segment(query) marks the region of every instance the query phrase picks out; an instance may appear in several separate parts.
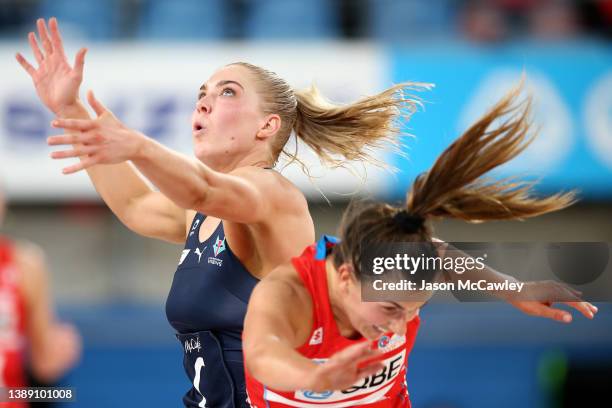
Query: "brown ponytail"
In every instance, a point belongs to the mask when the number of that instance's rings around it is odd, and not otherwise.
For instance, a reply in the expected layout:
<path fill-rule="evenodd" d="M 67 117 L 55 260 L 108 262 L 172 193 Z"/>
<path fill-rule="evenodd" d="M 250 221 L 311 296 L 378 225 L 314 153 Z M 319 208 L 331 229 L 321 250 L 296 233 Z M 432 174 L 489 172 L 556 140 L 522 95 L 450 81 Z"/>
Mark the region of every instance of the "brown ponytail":
<path fill-rule="evenodd" d="M 530 126 L 529 117 L 532 100 L 528 99 L 519 104 L 515 103 L 522 87 L 518 86 L 497 103 L 493 108 L 473 125 L 456 141 L 442 153 L 430 170 L 416 179 L 407 197 L 406 211 L 424 218 L 437 217 L 457 218 L 472 222 L 478 222 L 491 220 L 522 219 L 562 209 L 572 204 L 575 200 L 575 193 L 558 193 L 548 197 L 540 198 L 530 196 L 532 184 L 510 179 L 487 183 L 480 177 L 489 171 L 511 160 L 523 151 L 535 137 L 529 134 Z M 488 130 L 492 123 L 507 115 L 511 116 L 498 127 Z"/>
<path fill-rule="evenodd" d="M 334 251 L 334 263 L 338 266 L 345 261 L 358 265 L 362 250 L 372 243 L 397 242 L 418 242 L 431 241 L 431 228 L 427 221 L 432 218 L 443 217 L 462 219 L 471 222 L 494 220 L 522 219 L 560 210 L 575 202 L 575 192 L 558 193 L 551 196 L 540 198 L 531 195 L 532 184 L 509 180 L 486 182 L 481 177 L 489 171 L 507 162 L 522 152 L 534 138 L 529 135 L 530 127 L 529 117 L 531 104 L 530 98 L 522 103 L 515 103 L 522 86 L 518 86 L 509 93 L 440 155 L 430 170 L 417 178 L 407 196 L 406 204 L 399 208 L 383 203 L 352 203 L 345 212 L 340 227 L 341 241 Z M 510 115 L 500 126 L 489 130 L 490 126 L 497 120 Z"/>

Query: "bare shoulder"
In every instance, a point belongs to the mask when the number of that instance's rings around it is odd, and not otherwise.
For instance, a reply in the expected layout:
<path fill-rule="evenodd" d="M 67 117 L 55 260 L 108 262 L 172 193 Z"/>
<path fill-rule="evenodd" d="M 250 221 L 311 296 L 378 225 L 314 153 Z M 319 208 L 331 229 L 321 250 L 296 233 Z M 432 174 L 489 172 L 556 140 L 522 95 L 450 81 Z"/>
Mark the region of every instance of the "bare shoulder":
<path fill-rule="evenodd" d="M 274 299 L 282 300 L 284 302 L 289 301 L 289 305 L 298 307 L 305 306 L 305 303 L 310 303 L 311 301 L 308 291 L 299 277 L 295 269 L 291 263 L 285 263 L 275 268 L 257 285 L 256 290 L 268 296 L 274 296 Z"/>
<path fill-rule="evenodd" d="M 280 330 L 281 326 L 287 328 L 292 346 L 297 347 L 305 342 L 312 326 L 312 306 L 312 300 L 308 291 L 299 277 L 292 264 L 288 263 L 277 267 L 272 271 L 256 286 L 249 303 L 249 313 L 246 314 L 249 321 L 249 314 L 256 314 L 261 313 L 272 319 L 276 328 Z"/>
<path fill-rule="evenodd" d="M 254 166 L 245 166 L 233 170 L 230 174 L 240 177 L 256 185 L 265 196 L 270 198 L 275 205 L 293 210 L 298 209 L 308 209 L 307 201 L 301 190 L 285 177 L 276 171 Z"/>

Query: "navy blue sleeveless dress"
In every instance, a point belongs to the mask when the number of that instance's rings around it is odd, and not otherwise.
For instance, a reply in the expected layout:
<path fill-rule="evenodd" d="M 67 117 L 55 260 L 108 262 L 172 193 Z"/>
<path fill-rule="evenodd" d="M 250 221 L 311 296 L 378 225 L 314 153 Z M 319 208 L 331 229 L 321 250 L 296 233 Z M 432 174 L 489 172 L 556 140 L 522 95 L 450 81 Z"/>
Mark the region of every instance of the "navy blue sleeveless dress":
<path fill-rule="evenodd" d="M 182 398 L 186 407 L 232 408 L 248 407 L 244 374 L 241 336 L 248 301 L 257 279 L 251 275 L 232 252 L 226 241 L 222 221 L 207 241 L 199 242 L 200 227 L 206 217 L 198 212 L 193 220 L 166 303 L 166 316 L 175 330 L 184 354 L 184 368 L 192 384 L 191 388 Z"/>

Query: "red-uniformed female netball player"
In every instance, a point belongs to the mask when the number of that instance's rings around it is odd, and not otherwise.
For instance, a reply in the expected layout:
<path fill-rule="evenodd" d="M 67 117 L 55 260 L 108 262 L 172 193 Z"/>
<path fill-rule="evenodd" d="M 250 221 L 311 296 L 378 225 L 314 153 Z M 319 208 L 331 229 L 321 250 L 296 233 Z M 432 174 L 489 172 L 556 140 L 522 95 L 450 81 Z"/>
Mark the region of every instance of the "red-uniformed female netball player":
<path fill-rule="evenodd" d="M 515 95 L 510 94 L 474 125 L 439 157 L 430 171 L 416 179 L 404 205 L 398 208 L 382 203 L 363 204 L 349 207 L 342 220 L 339 240 L 328 237 L 309 247 L 290 263 L 276 269 L 257 285 L 249 303 L 243 336 L 248 395 L 252 407 L 262 408 L 283 407 L 410 407 L 410 401 L 405 379 L 408 359 L 419 325 L 418 313 L 425 300 L 392 302 L 361 302 L 361 280 L 376 276 L 369 270 L 360 270 L 360 256 L 370 245 L 393 242 L 432 242 L 432 232 L 427 220 L 436 216 L 478 221 L 527 218 L 561 209 L 572 203 L 574 196 L 570 193 L 541 198 L 529 197 L 529 186 L 500 183 L 485 184 L 481 178 L 485 173 L 515 157 L 526 145 L 528 109 L 519 110 L 511 104 Z M 597 309 L 586 302 L 568 303 L 591 318 Z M 493 121 L 510 112 L 517 114 L 497 129 L 488 130 Z M 424 279 L 422 273 L 413 275 L 404 268 L 401 278 L 408 280 Z M 434 244 L 426 244 L 432 256 L 437 254 Z M 437 277 L 430 273 L 429 281 Z M 432 294 L 424 293 L 424 299 Z"/>
<path fill-rule="evenodd" d="M 69 134 L 49 138 L 50 145 L 73 144 L 72 150 L 52 153 L 54 158 L 80 157 L 80 162 L 65 169 L 66 174 L 86 169 L 96 189 L 113 212 L 126 226 L 140 235 L 185 244 L 166 305 L 168 319 L 177 332 L 184 352 L 184 365 L 192 386 L 183 399 L 186 406 L 237 407 L 246 403 L 241 336 L 246 305 L 253 287 L 271 269 L 286 262 L 315 240 L 313 224 L 304 195 L 289 181 L 271 169 L 281 154 L 292 130 L 325 161 L 337 164 L 336 159 L 368 160 L 367 148 L 379 145 L 393 136 L 392 128 L 399 114 L 409 115 L 415 109 L 415 102 L 402 96 L 402 91 L 413 84 L 397 85 L 379 94 L 345 106 L 333 106 L 323 101 L 314 90 L 297 92 L 274 73 L 246 63 L 230 64 L 216 71 L 200 88 L 192 117 L 191 129 L 196 159 L 190 159 L 174 152 L 122 124 L 90 94 L 87 98 L 99 117 L 91 119 L 78 97 L 83 71 L 85 49 L 79 50 L 73 68 L 67 63 L 56 20 L 51 18 L 48 32 L 44 20 L 38 20 L 39 42 L 32 32 L 28 37 L 39 68 L 34 68 L 19 53 L 16 58 L 33 79 L 38 94 L 43 103 L 59 117 L 55 126 L 67 129 Z M 142 179 L 142 174 L 160 190 L 154 192 Z"/>
<path fill-rule="evenodd" d="M 25 368 L 29 366 L 37 379 L 45 383 L 52 383 L 58 379 L 77 362 L 80 355 L 81 345 L 80 337 L 72 325 L 57 322 L 53 312 L 47 280 L 47 273 L 42 252 L 33 244 L 20 241 L 16 242 L 0 234 L 0 388 L 26 387 Z M 14 402 L 9 403 L 0 403 L 3 407 L 22 407 L 27 405 Z M 4 201 L 0 193 L 0 227 L 4 212 Z"/>

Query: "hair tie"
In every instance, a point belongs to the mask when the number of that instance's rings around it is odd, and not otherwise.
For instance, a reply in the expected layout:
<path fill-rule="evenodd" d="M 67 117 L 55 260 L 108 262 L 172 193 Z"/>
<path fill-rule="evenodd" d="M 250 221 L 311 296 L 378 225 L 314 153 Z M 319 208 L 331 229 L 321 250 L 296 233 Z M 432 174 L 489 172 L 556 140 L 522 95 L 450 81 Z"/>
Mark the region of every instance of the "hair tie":
<path fill-rule="evenodd" d="M 415 233 L 419 231 L 423 226 L 425 221 L 424 217 L 412 214 L 405 210 L 401 210 L 395 214 L 392 218 L 394 223 L 398 225 L 403 231 L 410 233 Z"/>

